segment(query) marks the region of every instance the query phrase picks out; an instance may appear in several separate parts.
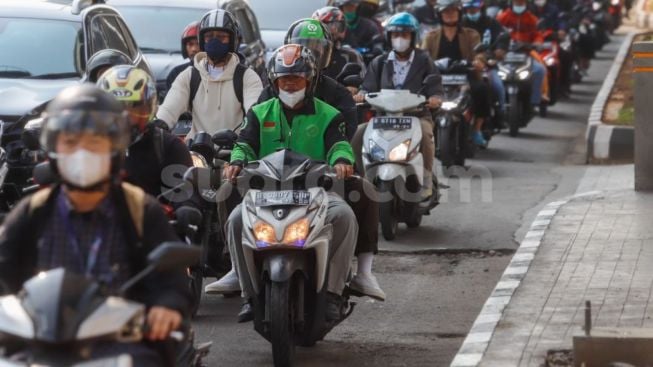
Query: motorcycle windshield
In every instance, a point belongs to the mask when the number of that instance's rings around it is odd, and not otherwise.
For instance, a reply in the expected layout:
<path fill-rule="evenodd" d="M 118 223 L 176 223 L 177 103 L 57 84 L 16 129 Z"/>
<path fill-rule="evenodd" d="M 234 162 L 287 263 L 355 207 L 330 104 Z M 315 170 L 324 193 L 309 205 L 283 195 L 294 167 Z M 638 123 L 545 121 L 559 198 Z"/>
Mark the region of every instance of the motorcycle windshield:
<path fill-rule="evenodd" d="M 98 284 L 87 278 L 67 271 L 61 267 L 50 271 L 41 273 L 24 283 L 21 300 L 24 308 L 34 321 L 35 331 L 35 339 L 42 342 L 51 343 L 63 343 L 75 340 L 78 328 L 82 320 L 98 307 L 105 300 L 100 294 L 100 288 Z"/>

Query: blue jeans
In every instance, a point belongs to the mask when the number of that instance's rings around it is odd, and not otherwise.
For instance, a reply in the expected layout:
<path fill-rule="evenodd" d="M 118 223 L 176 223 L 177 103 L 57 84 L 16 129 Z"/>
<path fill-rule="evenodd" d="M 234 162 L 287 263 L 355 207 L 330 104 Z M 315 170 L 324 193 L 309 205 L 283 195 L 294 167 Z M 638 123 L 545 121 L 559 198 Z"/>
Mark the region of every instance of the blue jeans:
<path fill-rule="evenodd" d="M 490 86 L 493 92 L 496 96 L 501 110 L 505 112 L 506 97 L 506 93 L 504 84 L 498 74 L 498 69 L 494 68 L 489 70 L 488 74 L 488 78 Z"/>
<path fill-rule="evenodd" d="M 532 62 L 532 66 L 531 70 L 533 75 L 532 82 L 531 105 L 539 105 L 541 101 L 542 93 L 542 87 L 545 75 L 547 71 L 546 67 L 531 57 Z"/>

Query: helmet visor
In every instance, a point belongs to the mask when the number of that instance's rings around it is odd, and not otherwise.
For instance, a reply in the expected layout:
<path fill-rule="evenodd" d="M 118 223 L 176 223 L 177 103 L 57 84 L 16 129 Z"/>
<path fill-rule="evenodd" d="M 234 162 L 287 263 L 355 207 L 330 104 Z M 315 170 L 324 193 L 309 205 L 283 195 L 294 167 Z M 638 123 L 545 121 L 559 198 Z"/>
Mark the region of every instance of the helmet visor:
<path fill-rule="evenodd" d="M 55 152 L 57 136 L 62 132 L 73 134 L 79 134 L 86 133 L 94 135 L 106 136 L 110 138 L 112 142 L 112 149 L 115 151 L 123 150 L 128 146 L 130 138 L 130 131 L 125 112 L 121 113 L 92 111 L 66 110 L 51 116 L 45 115 L 46 120 L 44 128 L 41 134 L 41 144 L 48 152 Z"/>
<path fill-rule="evenodd" d="M 332 43 L 326 39 L 310 38 L 291 38 L 288 43 L 299 44 L 309 49 L 312 53 L 315 59 L 318 69 L 321 70 L 327 67 L 330 61 L 331 54 L 332 50 Z"/>

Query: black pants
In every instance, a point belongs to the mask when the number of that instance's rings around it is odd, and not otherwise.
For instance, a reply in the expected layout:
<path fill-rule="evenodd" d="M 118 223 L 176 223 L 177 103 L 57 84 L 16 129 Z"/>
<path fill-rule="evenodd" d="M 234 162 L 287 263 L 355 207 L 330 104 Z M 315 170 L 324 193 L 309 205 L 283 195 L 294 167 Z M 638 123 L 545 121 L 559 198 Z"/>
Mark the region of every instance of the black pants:
<path fill-rule="evenodd" d="M 343 186 L 337 184 L 331 189 L 336 191 L 351 207 L 357 219 L 359 227 L 358 238 L 355 253 L 357 255 L 361 253 L 372 252 L 376 254 L 378 251 L 378 229 L 379 217 L 378 196 L 375 187 L 368 181 L 363 178 L 352 178 L 345 181 Z M 229 215 L 238 204 L 242 201 L 242 197 L 249 188 L 243 187 L 236 188 L 232 183 L 224 183 L 218 191 L 218 216 L 220 221 L 220 225 L 224 226 Z"/>
<path fill-rule="evenodd" d="M 475 117 L 480 118 L 488 118 L 491 114 L 491 92 L 488 84 L 481 80 L 474 78 L 470 78 L 470 88 L 472 100 L 471 103 L 472 107 L 472 111 Z"/>

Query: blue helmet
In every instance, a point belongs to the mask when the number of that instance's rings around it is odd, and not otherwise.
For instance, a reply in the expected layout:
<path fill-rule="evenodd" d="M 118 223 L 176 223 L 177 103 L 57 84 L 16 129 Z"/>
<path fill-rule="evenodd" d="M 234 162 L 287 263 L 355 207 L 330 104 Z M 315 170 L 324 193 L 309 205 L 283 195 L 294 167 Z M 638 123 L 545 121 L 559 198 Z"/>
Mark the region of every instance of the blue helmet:
<path fill-rule="evenodd" d="M 390 32 L 412 32 L 412 46 L 414 47 L 416 42 L 417 34 L 419 27 L 419 23 L 417 19 L 411 14 L 406 12 L 401 12 L 392 16 L 387 22 L 385 26 L 385 33 L 387 41 L 390 42 L 391 41 Z"/>

